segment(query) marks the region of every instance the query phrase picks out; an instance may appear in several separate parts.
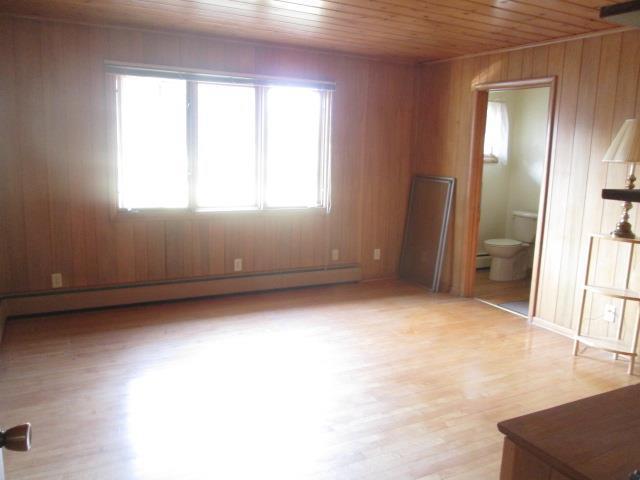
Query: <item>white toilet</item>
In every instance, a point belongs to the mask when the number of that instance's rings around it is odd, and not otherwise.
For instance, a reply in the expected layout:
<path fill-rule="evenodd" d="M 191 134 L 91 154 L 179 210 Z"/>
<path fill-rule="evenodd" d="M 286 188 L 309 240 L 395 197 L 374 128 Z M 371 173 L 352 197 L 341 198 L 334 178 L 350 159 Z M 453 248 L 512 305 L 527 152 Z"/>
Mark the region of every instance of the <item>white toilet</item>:
<path fill-rule="evenodd" d="M 525 278 L 530 262 L 532 247 L 536 235 L 537 213 L 522 211 L 513 211 L 511 219 L 512 223 L 512 231 L 514 239 L 503 238 L 499 239 L 489 239 L 484 242 L 487 253 L 491 256 L 490 279 L 496 281 L 511 281 Z"/>

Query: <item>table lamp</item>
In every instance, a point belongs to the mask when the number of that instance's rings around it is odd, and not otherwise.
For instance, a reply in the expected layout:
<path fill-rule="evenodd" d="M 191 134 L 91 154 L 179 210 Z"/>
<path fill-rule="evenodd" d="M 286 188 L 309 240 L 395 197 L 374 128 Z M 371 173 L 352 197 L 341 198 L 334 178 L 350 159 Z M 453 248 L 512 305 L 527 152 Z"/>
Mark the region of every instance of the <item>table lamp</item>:
<path fill-rule="evenodd" d="M 633 190 L 635 185 L 635 164 L 640 162 L 640 127 L 638 119 L 627 119 L 623 124 L 605 154 L 603 161 L 610 163 L 625 163 L 630 164 L 626 185 L 626 190 Z M 611 235 L 615 237 L 626 238 L 636 238 L 629 222 L 629 211 L 632 207 L 631 201 L 625 201 L 623 205 L 623 211 L 620 219 Z"/>

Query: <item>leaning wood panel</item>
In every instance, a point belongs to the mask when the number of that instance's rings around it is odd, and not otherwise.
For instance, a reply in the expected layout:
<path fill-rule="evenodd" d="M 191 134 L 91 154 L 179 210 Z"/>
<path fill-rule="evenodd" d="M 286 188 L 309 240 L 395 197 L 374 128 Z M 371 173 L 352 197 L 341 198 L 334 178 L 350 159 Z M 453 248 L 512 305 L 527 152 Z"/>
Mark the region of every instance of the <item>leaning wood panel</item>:
<path fill-rule="evenodd" d="M 430 290 L 434 292 L 440 291 L 440 281 L 450 219 L 453 194 L 455 189 L 455 179 L 450 177 L 416 176 L 412 181 L 409 199 L 409 205 L 405 224 L 403 244 L 400 261 L 400 274 L 402 278 L 406 278 L 423 284 Z"/>

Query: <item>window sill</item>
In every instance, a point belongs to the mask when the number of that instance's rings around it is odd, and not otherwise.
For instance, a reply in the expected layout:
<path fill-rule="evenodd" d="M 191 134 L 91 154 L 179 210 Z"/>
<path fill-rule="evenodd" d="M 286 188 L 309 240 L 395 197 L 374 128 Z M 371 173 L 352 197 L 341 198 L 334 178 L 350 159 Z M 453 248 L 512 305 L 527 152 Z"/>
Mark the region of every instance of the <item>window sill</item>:
<path fill-rule="evenodd" d="M 293 207 L 291 208 L 271 208 L 267 209 L 249 208 L 244 208 L 229 210 L 205 209 L 194 210 L 192 209 L 150 209 L 132 210 L 116 209 L 114 216 L 115 220 L 172 220 L 199 219 L 216 217 L 243 216 L 270 216 L 274 215 L 278 216 L 285 215 L 328 215 L 329 211 L 326 207 Z"/>

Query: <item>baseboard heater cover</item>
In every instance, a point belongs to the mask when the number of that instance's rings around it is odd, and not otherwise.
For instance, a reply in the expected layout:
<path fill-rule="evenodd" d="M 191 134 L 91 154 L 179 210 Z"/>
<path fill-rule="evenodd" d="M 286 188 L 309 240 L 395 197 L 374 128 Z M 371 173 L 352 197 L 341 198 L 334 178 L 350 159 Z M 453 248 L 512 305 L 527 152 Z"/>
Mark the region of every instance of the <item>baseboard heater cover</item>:
<path fill-rule="evenodd" d="M 482 253 L 478 253 L 476 257 L 476 269 L 480 269 L 489 268 L 491 263 L 491 258 L 489 254 L 484 252 Z"/>
<path fill-rule="evenodd" d="M 188 280 L 142 285 L 136 285 L 36 294 L 21 295 L 6 297 L 2 301 L 7 316 L 20 316 L 104 307 L 213 296 L 228 294 L 264 291 L 309 286 L 357 282 L 362 279 L 361 267 L 356 265 L 350 266 L 269 273 L 260 273 L 237 276 L 226 276 L 197 280 Z"/>

